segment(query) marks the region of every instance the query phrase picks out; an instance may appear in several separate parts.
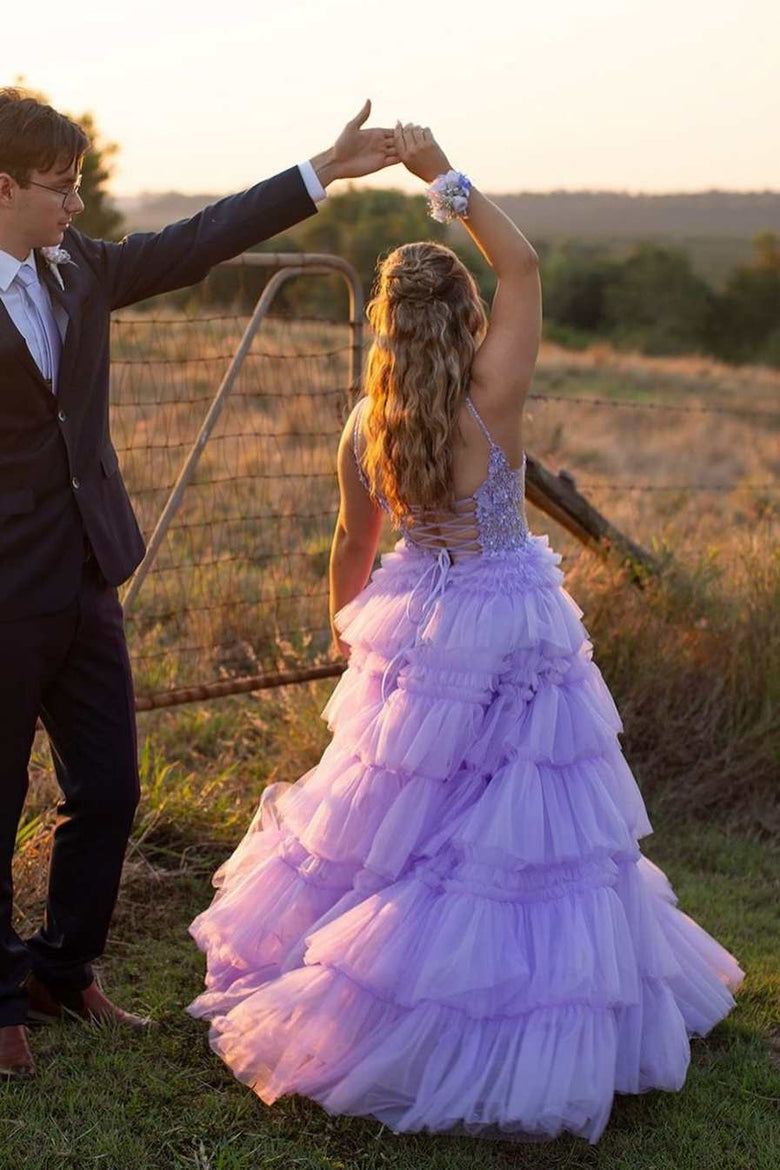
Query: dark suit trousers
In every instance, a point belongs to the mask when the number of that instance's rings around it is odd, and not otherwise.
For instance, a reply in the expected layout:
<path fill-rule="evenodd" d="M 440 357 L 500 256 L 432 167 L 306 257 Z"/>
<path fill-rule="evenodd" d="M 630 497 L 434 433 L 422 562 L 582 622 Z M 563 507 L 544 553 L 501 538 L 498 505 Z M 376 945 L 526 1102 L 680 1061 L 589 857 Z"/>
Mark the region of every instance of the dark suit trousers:
<path fill-rule="evenodd" d="M 106 583 L 93 556 L 84 563 L 80 592 L 64 610 L 0 623 L 0 1026 L 25 1022 L 28 1002 L 21 984 L 30 969 L 54 989 L 84 989 L 93 979 L 90 963 L 103 952 L 119 885 L 124 853 L 139 795 L 133 688 L 117 590 Z M 12 858 L 16 833 L 27 791 L 29 756 L 39 714 L 47 733 L 62 797 L 54 833 L 44 925 L 24 942 L 12 927 Z"/>

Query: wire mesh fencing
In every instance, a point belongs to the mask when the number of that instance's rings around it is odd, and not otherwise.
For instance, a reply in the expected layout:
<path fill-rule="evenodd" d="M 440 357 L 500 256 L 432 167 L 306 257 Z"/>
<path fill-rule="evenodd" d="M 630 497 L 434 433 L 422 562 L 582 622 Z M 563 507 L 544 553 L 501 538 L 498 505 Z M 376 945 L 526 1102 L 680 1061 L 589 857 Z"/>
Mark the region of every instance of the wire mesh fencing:
<path fill-rule="evenodd" d="M 351 405 L 350 356 L 353 340 L 348 319 L 300 318 L 279 311 L 265 318 L 248 351 L 177 510 L 125 620 L 139 701 L 196 686 L 250 676 L 273 675 L 303 661 L 313 666 L 327 656 L 327 557 L 337 498 L 335 455 L 337 440 Z M 245 295 L 245 271 L 237 270 L 232 303 L 212 305 L 208 280 L 201 292 L 206 311 L 190 304 L 185 311 L 160 299 L 148 312 L 124 312 L 113 317 L 111 396 L 112 432 L 143 533 L 148 541 L 245 330 L 253 306 Z"/>

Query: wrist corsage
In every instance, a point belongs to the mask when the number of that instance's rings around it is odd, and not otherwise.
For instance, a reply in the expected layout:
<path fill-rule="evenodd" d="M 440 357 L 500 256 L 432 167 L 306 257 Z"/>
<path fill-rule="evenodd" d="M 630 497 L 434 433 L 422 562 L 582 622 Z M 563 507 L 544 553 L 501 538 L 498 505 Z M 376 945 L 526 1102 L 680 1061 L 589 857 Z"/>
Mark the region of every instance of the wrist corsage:
<path fill-rule="evenodd" d="M 454 170 L 449 171 L 436 177 L 427 188 L 428 210 L 432 218 L 438 222 L 447 223 L 457 218 L 468 218 L 467 210 L 472 184 L 466 175 Z"/>

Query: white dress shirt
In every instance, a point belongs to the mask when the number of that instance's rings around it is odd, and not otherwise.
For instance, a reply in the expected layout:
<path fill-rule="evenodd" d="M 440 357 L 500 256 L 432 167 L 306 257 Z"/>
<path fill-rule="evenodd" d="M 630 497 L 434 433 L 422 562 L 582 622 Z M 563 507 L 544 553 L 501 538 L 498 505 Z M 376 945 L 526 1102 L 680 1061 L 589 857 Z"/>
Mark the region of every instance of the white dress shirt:
<path fill-rule="evenodd" d="M 48 364 L 48 358 L 41 350 L 41 341 L 40 332 L 35 323 L 29 301 L 20 283 L 16 278 L 20 269 L 24 266 L 29 268 L 40 288 L 42 299 L 55 323 L 61 340 L 64 341 L 68 323 L 67 315 L 60 305 L 52 305 L 49 292 L 44 283 L 38 280 L 34 254 L 32 248 L 23 261 L 0 249 L 0 298 L 13 323 L 24 339 L 33 358 L 42 372 Z M 55 385 L 57 380 L 55 371 L 53 380 Z"/>
<path fill-rule="evenodd" d="M 300 164 L 298 164 L 302 179 L 312 200 L 316 203 L 320 202 L 327 198 L 327 194 L 320 181 L 310 160 L 308 160 Z"/>
<path fill-rule="evenodd" d="M 24 339 L 39 369 L 44 369 L 45 359 L 39 351 L 39 333 L 30 317 L 30 308 L 26 297 L 16 277 L 21 265 L 28 265 L 38 279 L 33 249 L 22 261 L 0 249 L 0 298 L 13 323 Z M 323 201 L 327 196 L 310 160 L 298 164 L 301 176 L 310 196 L 315 203 Z M 61 338 L 64 343 L 68 322 L 68 316 L 59 304 L 52 304 L 48 288 L 39 281 L 46 302 L 50 307 Z"/>

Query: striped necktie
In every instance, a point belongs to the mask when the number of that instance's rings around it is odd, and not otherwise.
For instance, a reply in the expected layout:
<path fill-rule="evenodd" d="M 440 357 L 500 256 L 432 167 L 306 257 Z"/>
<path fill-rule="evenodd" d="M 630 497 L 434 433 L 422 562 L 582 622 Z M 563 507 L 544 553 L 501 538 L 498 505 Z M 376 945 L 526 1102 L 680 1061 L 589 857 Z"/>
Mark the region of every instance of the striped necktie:
<path fill-rule="evenodd" d="M 23 290 L 29 313 L 29 319 L 35 334 L 35 339 L 32 344 L 28 343 L 31 353 L 43 376 L 55 394 L 57 389 L 57 378 L 61 348 L 61 339 L 47 296 L 38 279 L 37 273 L 28 265 L 23 264 L 17 272 L 16 279 Z"/>

